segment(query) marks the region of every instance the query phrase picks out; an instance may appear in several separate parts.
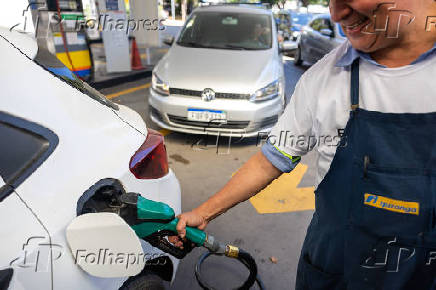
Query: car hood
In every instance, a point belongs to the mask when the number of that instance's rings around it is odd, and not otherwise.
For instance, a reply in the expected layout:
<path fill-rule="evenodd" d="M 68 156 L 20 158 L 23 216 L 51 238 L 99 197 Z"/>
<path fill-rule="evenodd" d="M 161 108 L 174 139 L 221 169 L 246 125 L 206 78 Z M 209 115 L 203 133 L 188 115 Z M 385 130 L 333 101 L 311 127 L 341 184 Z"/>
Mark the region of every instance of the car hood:
<path fill-rule="evenodd" d="M 279 65 L 283 64 L 277 60 L 278 56 L 274 55 L 274 49 L 262 50 L 237 50 L 194 48 L 183 47 L 175 44 L 158 64 L 154 72 L 172 88 L 179 88 L 195 90 L 202 90 L 206 88 L 210 88 L 217 92 L 242 93 L 240 94 L 254 93 L 256 90 L 265 86 L 278 78 L 280 72 Z"/>

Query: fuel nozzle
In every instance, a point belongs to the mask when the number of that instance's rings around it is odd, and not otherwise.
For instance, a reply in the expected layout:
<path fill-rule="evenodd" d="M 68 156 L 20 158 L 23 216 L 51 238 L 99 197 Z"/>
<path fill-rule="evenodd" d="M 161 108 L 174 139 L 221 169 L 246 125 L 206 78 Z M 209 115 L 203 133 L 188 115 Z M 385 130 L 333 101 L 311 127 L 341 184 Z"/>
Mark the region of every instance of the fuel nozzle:
<path fill-rule="evenodd" d="M 214 236 L 207 234 L 206 237 L 205 241 L 203 245 L 206 248 L 211 252 L 213 253 L 220 254 L 225 254 L 226 250 L 226 246 L 215 239 Z"/>
<path fill-rule="evenodd" d="M 218 241 L 212 236 L 208 234 L 207 233 L 206 239 L 203 245 L 206 248 L 212 253 L 220 255 L 224 255 L 228 257 L 234 258 L 238 258 L 239 254 L 239 248 L 235 246 L 228 244 L 226 245 Z"/>

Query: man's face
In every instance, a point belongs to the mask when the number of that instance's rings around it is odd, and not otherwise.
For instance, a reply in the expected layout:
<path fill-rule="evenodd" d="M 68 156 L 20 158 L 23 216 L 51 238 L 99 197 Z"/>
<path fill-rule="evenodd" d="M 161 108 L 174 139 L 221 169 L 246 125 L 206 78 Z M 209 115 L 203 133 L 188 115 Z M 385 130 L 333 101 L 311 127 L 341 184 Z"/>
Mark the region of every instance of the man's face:
<path fill-rule="evenodd" d="M 339 23 L 354 48 L 366 52 L 373 52 L 377 50 L 393 46 L 400 46 L 405 44 L 415 37 L 416 35 L 425 31 L 425 26 L 426 16 L 431 11 L 425 9 L 432 8 L 434 12 L 435 0 L 334 0 L 330 0 L 329 4 L 332 20 Z"/>

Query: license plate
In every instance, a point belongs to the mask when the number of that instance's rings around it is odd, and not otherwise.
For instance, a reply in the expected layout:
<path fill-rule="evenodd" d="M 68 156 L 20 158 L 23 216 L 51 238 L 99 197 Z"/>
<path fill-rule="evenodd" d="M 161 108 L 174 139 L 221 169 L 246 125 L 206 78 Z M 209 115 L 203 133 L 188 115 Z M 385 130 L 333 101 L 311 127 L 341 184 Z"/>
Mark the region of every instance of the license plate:
<path fill-rule="evenodd" d="M 188 109 L 188 117 L 187 115 L 188 120 L 194 121 L 207 122 L 226 122 L 226 113 L 222 111 L 213 110 L 197 109 Z"/>

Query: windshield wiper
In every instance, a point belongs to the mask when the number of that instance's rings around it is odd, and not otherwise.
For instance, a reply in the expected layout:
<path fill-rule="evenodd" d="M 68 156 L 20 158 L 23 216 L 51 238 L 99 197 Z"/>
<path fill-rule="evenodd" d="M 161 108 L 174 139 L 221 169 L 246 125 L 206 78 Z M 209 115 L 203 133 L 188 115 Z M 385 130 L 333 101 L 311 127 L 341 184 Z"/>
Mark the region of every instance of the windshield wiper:
<path fill-rule="evenodd" d="M 177 42 L 178 45 L 191 47 L 202 48 L 209 48 L 211 47 L 195 42 Z"/>
<path fill-rule="evenodd" d="M 237 50 L 263 50 L 267 48 L 261 48 L 245 47 L 231 44 L 227 44 L 222 48 L 225 48 Z"/>
<path fill-rule="evenodd" d="M 225 48 L 237 50 L 247 50 L 248 48 L 240 46 L 230 44 L 226 44 L 222 47 Z"/>

